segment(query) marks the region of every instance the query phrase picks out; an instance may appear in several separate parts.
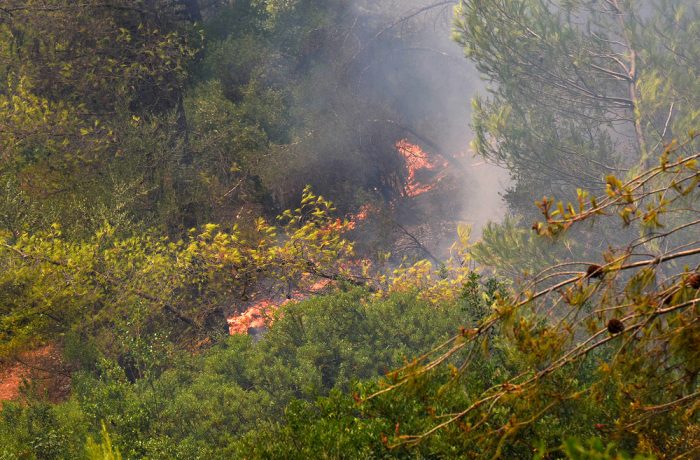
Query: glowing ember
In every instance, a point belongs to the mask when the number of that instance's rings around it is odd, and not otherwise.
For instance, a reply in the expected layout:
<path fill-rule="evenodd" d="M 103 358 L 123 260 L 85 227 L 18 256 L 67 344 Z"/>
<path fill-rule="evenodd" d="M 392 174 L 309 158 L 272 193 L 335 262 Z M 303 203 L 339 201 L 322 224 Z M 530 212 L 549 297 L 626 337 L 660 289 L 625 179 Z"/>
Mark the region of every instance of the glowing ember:
<path fill-rule="evenodd" d="M 366 221 L 370 214 L 376 211 L 376 210 L 372 205 L 368 204 L 363 204 L 357 212 L 349 215 L 348 218 L 348 226 L 349 230 L 354 230 L 360 222 Z"/>
<path fill-rule="evenodd" d="M 30 381 L 38 385 L 35 390 L 45 394 L 53 402 L 63 401 L 69 396 L 71 381 L 70 369 L 64 362 L 61 349 L 55 344 L 50 344 L 22 353 L 15 363 L 0 364 L 0 411 L 4 401 L 15 400 L 21 396 L 21 388 L 25 380 Z"/>
<path fill-rule="evenodd" d="M 286 304 L 293 301 L 299 301 L 307 299 L 310 295 L 319 293 L 333 283 L 331 280 L 323 278 L 313 282 L 303 279 L 301 284 L 311 283 L 308 287 L 301 289 L 290 294 L 289 297 L 278 301 L 271 299 L 264 299 L 257 302 L 246 309 L 243 313 L 227 318 L 230 335 L 243 334 L 248 334 L 250 329 L 267 328 L 271 322 L 273 314 L 277 309 Z"/>
<path fill-rule="evenodd" d="M 322 290 L 329 286 L 331 284 L 331 280 L 327 279 L 321 279 L 312 284 L 307 290 L 311 293 L 317 293 Z"/>
<path fill-rule="evenodd" d="M 244 312 L 238 315 L 228 318 L 229 333 L 232 335 L 239 334 L 247 334 L 250 328 L 258 328 L 267 327 L 271 319 L 271 314 L 278 307 L 271 300 L 262 300 L 250 307 Z"/>
<path fill-rule="evenodd" d="M 267 298 L 256 302 L 250 306 L 242 313 L 228 318 L 228 322 L 230 334 L 248 334 L 250 330 L 268 327 L 272 319 L 272 314 L 280 307 L 291 301 L 300 301 L 320 292 L 336 282 L 329 279 L 315 277 L 311 275 L 306 275 L 299 281 L 299 288 L 283 299 Z M 404 188 L 405 196 L 416 197 L 435 188 L 439 181 L 444 178 L 447 165 L 445 161 L 431 158 L 420 146 L 411 143 L 406 139 L 396 142 L 396 148 L 403 158 L 408 172 L 407 179 Z M 378 210 L 370 204 L 365 204 L 355 213 L 348 215 L 346 220 L 337 219 L 332 221 L 318 231 L 325 232 L 342 232 L 355 229 L 359 224 L 367 219 L 373 213 Z M 352 274 L 363 276 L 369 269 L 369 261 L 360 260 L 340 268 L 345 275 Z"/>
<path fill-rule="evenodd" d="M 348 225 L 339 218 L 333 221 L 325 227 L 319 229 L 320 232 L 327 233 L 342 232 L 344 229 L 344 225 L 346 228 L 350 226 Z"/>
<path fill-rule="evenodd" d="M 429 156 L 420 146 L 410 143 L 407 139 L 403 139 L 397 142 L 396 147 L 398 151 L 404 159 L 408 172 L 407 180 L 404 188 L 406 196 L 414 197 L 429 191 L 433 189 L 441 177 L 426 184 L 420 177 L 422 173 L 442 170 L 447 166 L 446 162 L 433 160 Z"/>

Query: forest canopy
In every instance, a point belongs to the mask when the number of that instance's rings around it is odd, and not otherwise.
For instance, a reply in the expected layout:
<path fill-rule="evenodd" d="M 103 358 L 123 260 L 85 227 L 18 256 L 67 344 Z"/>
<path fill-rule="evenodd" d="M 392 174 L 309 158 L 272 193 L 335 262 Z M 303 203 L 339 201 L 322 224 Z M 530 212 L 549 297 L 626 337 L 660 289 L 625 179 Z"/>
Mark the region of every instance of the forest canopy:
<path fill-rule="evenodd" d="M 700 454 L 700 5 L 691 0 L 410 0 L 258 0 L 236 1 L 158 0 L 4 0 L 0 12 L 0 458 L 452 458 L 691 459 Z M 479 170 L 473 156 L 507 171 L 503 211 L 486 204 L 491 169 Z M 474 229 L 464 222 L 486 212 L 489 222 Z"/>

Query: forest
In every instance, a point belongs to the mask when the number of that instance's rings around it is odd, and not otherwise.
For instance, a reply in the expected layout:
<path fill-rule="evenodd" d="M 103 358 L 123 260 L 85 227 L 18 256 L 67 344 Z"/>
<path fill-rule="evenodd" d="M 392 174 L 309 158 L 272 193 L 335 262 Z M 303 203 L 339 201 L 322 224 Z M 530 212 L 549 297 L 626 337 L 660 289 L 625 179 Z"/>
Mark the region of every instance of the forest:
<path fill-rule="evenodd" d="M 700 458 L 700 2 L 685 0 L 0 0 L 0 459 L 344 459 L 403 458 L 631 460 Z"/>

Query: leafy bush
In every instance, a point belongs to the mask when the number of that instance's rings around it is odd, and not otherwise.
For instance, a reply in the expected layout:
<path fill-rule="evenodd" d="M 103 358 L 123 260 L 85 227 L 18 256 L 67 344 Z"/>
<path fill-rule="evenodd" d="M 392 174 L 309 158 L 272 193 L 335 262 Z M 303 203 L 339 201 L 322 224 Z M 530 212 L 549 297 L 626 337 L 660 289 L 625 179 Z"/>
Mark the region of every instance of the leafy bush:
<path fill-rule="evenodd" d="M 419 354 L 455 331 L 465 320 L 464 308 L 458 303 L 435 306 L 416 298 L 416 293 L 406 292 L 379 297 L 357 287 L 285 306 L 261 340 L 254 342 L 249 336 L 233 336 L 200 355 L 173 351 L 164 365 L 162 356 L 141 354 L 145 369 L 155 365 L 165 369 L 159 373 L 146 373 L 132 383 L 118 362 L 100 359 L 94 371 L 81 371 L 74 376 L 71 401 L 53 407 L 35 400 L 26 407 L 8 403 L 0 423 L 0 439 L 13 440 L 5 444 L 8 456 L 31 453 L 39 458 L 63 458 L 80 456 L 88 434 L 99 440 L 102 422 L 106 426 L 113 444 L 125 458 L 224 458 L 247 449 L 245 442 L 237 442 L 242 437 L 266 436 L 287 425 L 293 430 L 310 420 L 322 422 L 321 426 L 308 425 L 304 428 L 326 434 L 308 452 L 321 452 L 340 442 L 335 436 L 344 431 L 334 425 L 354 424 L 351 414 L 357 411 L 348 393 L 358 379 L 371 381 Z M 380 441 L 378 428 L 392 422 L 384 421 L 358 425 L 358 434 L 343 434 L 348 451 L 367 452 Z M 328 414 L 329 418 L 318 419 L 318 414 Z"/>

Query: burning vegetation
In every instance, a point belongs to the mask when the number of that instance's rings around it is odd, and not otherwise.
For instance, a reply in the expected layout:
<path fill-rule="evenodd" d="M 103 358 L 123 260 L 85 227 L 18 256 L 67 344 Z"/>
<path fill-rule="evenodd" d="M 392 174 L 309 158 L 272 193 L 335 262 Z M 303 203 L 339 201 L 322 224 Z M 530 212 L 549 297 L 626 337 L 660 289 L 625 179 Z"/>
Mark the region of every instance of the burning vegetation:
<path fill-rule="evenodd" d="M 402 157 L 404 161 L 407 174 L 403 189 L 406 197 L 415 197 L 435 189 L 437 185 L 445 176 L 447 166 L 447 162 L 433 158 L 417 144 L 412 144 L 406 139 L 402 139 L 396 143 L 396 149 Z"/>
<path fill-rule="evenodd" d="M 700 447 L 700 69 L 700 11 L 697 0 L 594 1 L 414 0 L 0 0 L 0 459 L 368 458 L 698 458 Z M 484 162 L 500 164 L 502 175 L 469 161 L 466 145 Z"/>
<path fill-rule="evenodd" d="M 230 335 L 239 334 L 256 333 L 260 330 L 268 327 L 272 320 L 275 311 L 291 301 L 299 301 L 321 292 L 341 278 L 336 274 L 326 274 L 312 273 L 305 276 L 297 286 L 289 286 L 288 292 L 275 295 L 262 295 L 260 299 L 249 304 L 240 311 L 227 319 Z M 448 173 L 448 163 L 431 155 L 420 146 L 404 138 L 398 141 L 394 146 L 402 159 L 406 173 L 402 188 L 404 198 L 413 199 L 437 189 Z M 317 231 L 322 234 L 343 233 L 356 230 L 380 211 L 374 204 L 364 203 L 356 212 L 348 214 L 346 219 L 332 219 Z M 404 247 L 407 234 L 409 237 L 409 246 L 413 249 L 417 248 L 432 259 L 438 261 L 405 226 L 397 222 L 396 226 L 400 231 L 400 235 L 396 239 L 399 249 Z M 341 264 L 340 271 L 348 273 L 362 273 L 360 266 L 369 261 L 360 259 Z M 425 229 L 415 229 L 416 234 L 422 233 Z M 393 207 L 397 204 L 391 202 L 388 206 Z"/>
<path fill-rule="evenodd" d="M 291 302 L 300 301 L 321 293 L 331 285 L 334 281 L 327 279 L 318 279 L 307 287 L 297 289 L 285 296 L 272 297 L 252 302 L 242 313 L 230 316 L 227 320 L 230 335 L 255 333 L 268 328 L 274 319 L 276 313 L 279 308 Z"/>

